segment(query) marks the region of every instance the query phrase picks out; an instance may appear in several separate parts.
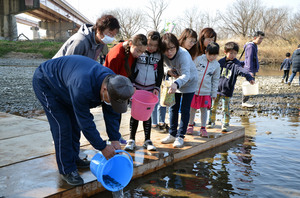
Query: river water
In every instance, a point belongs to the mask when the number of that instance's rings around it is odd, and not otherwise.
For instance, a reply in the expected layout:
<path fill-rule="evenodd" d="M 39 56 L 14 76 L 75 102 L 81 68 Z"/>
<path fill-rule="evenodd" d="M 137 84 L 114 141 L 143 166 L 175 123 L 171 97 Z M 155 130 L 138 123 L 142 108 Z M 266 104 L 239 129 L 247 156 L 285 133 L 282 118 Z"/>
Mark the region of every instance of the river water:
<path fill-rule="evenodd" d="M 245 126 L 246 136 L 242 138 L 202 153 L 180 162 L 138 179 L 133 180 L 124 190 L 124 197 L 231 197 L 268 197 L 273 198 L 296 197 L 300 197 L 300 150 L 299 146 L 300 136 L 300 117 L 281 117 L 279 118 L 270 116 L 250 118 L 244 116 L 242 117 L 232 117 L 232 124 Z M 111 192 L 104 192 L 94 197 L 111 197 Z"/>
<path fill-rule="evenodd" d="M 143 177 L 131 181 L 128 186 L 124 189 L 124 197 L 146 198 L 159 197 L 225 197 L 256 197 L 279 198 L 300 197 L 300 115 L 295 114 L 289 115 L 263 115 L 259 114 L 247 116 L 247 114 L 240 117 L 231 117 L 231 125 L 241 125 L 245 127 L 246 136 L 242 138 L 207 151 Z M 260 75 L 282 76 L 282 73 L 272 67 L 264 70 L 262 69 Z M 93 197 L 112 197 L 111 192 L 105 191 Z"/>

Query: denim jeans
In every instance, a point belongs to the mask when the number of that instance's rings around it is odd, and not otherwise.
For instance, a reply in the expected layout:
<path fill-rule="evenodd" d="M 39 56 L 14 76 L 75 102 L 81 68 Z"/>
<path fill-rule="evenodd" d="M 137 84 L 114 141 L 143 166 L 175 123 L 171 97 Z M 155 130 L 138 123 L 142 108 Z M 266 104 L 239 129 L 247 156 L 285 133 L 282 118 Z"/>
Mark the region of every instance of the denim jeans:
<path fill-rule="evenodd" d="M 157 125 L 159 123 L 163 124 L 164 123 L 165 123 L 166 107 L 161 106 L 159 101 L 155 106 L 151 116 L 152 120 L 152 125 Z M 160 93 L 159 96 L 160 98 Z"/>
<path fill-rule="evenodd" d="M 295 77 L 297 72 L 292 72 L 292 73 L 289 79 L 289 82 L 292 82 L 294 78 Z M 299 86 L 300 84 L 300 71 L 299 73 Z"/>
<path fill-rule="evenodd" d="M 194 92 L 190 93 L 175 93 L 175 100 L 176 104 L 171 107 L 170 108 L 170 127 L 169 131 L 170 135 L 174 136 L 175 137 L 179 137 L 184 138 L 184 136 L 186 133 L 187 128 L 189 120 L 190 114 L 190 108 L 191 104 L 194 94 Z M 181 118 L 179 128 L 177 131 L 178 123 L 179 111 L 181 98 L 182 98 L 181 107 Z"/>

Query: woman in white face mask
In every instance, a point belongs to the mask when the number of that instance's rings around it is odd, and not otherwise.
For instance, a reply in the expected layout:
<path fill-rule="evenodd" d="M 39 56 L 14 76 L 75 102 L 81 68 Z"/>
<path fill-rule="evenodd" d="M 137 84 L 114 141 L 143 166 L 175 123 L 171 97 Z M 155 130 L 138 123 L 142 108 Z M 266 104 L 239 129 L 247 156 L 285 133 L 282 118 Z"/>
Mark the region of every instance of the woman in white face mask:
<path fill-rule="evenodd" d="M 81 26 L 77 33 L 76 33 L 68 39 L 57 53 L 53 58 L 57 58 L 62 56 L 73 55 L 81 55 L 86 56 L 95 60 L 97 60 L 105 45 L 113 42 L 116 35 L 119 31 L 120 26 L 118 20 L 114 16 L 110 15 L 104 15 L 97 20 L 95 25 L 85 24 Z"/>
<path fill-rule="evenodd" d="M 110 15 L 104 15 L 98 18 L 95 25 L 87 24 L 82 25 L 76 33 L 68 39 L 53 58 L 57 58 L 62 56 L 75 55 L 80 55 L 88 57 L 95 60 L 99 58 L 100 54 L 102 51 L 107 53 L 107 49 L 106 44 L 113 42 L 115 36 L 118 32 L 120 28 L 119 22 L 114 16 Z M 113 108 L 109 104 L 105 104 L 109 108 Z M 79 144 L 79 137 L 77 146 Z M 120 117 L 121 120 L 120 114 L 118 114 Z M 127 142 L 122 142 L 125 143 Z"/>

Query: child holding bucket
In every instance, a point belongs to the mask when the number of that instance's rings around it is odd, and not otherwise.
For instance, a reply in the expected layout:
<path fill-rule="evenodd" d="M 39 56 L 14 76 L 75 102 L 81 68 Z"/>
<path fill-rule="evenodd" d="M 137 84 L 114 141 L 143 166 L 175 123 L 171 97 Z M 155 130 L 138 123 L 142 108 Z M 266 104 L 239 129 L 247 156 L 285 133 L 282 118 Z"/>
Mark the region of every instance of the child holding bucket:
<path fill-rule="evenodd" d="M 215 126 L 216 112 L 218 104 L 220 99 L 222 100 L 222 112 L 223 116 L 222 121 L 222 132 L 227 132 L 228 130 L 230 118 L 230 113 L 229 109 L 230 99 L 232 97 L 237 78 L 238 76 L 242 76 L 246 78 L 250 83 L 250 84 L 254 84 L 254 79 L 247 70 L 242 67 L 240 61 L 236 59 L 237 54 L 239 50 L 239 45 L 234 42 L 229 42 L 225 44 L 224 51 L 225 57 L 219 60 L 220 66 L 220 76 L 218 88 L 217 95 L 216 99 L 212 101 L 212 106 L 209 117 L 209 122 L 207 128 L 212 128 Z"/>
<path fill-rule="evenodd" d="M 195 116 L 196 110 L 200 108 L 201 116 L 201 123 L 200 136 L 207 137 L 206 125 L 207 117 L 207 111 L 211 106 L 211 99 L 215 99 L 217 95 L 217 89 L 220 73 L 220 66 L 216 59 L 219 53 L 219 45 L 216 43 L 211 43 L 206 46 L 205 54 L 197 57 L 194 61 L 196 65 L 198 72 L 198 88 L 194 95 L 191 105 L 190 114 L 189 125 L 187 130 L 187 134 L 192 135 L 193 131 L 193 127 Z"/>
<path fill-rule="evenodd" d="M 145 90 L 151 92 L 157 96 L 158 96 L 163 75 L 163 59 L 161 54 L 159 50 L 160 48 L 160 36 L 159 32 L 153 31 L 148 34 L 147 39 L 147 49 L 142 55 L 138 57 L 136 62 L 131 69 L 132 73 L 130 78 L 134 86 L 137 90 Z M 137 130 L 139 121 L 131 116 L 130 123 L 130 138 L 127 142 L 127 144 L 124 149 L 128 151 L 132 151 L 136 148 L 135 141 L 136 132 Z M 157 150 L 150 139 L 151 129 L 151 117 L 147 120 L 143 122 L 144 131 L 145 135 L 145 141 L 143 147 L 150 151 Z"/>
<path fill-rule="evenodd" d="M 147 46 L 147 39 L 145 35 L 141 34 L 136 34 L 138 35 L 135 35 L 127 41 L 123 42 L 121 42 L 113 47 L 108 53 L 106 57 L 104 65 L 112 70 L 117 74 L 124 75 L 122 76 L 129 77 L 131 74 L 131 68 L 137 57 L 138 57 L 146 50 Z M 125 140 L 121 137 L 120 141 L 122 144 L 126 144 L 126 140 Z M 121 122 L 121 113 L 120 115 L 120 124 Z"/>

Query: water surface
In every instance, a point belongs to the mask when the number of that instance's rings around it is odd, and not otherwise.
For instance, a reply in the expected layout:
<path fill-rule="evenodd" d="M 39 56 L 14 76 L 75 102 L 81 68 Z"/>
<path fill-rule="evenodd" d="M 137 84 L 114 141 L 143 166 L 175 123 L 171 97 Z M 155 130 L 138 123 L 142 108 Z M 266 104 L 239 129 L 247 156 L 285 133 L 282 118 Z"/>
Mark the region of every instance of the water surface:
<path fill-rule="evenodd" d="M 281 117 L 279 118 L 270 116 L 266 117 L 253 117 L 249 118 L 244 116 L 242 117 L 232 117 L 232 124 L 236 124 L 245 126 L 246 132 L 246 137 L 239 139 L 190 158 L 133 181 L 124 189 L 124 197 L 232 197 L 300 197 L 300 150 L 299 146 L 300 134 L 299 117 Z M 111 192 L 104 192 L 94 197 L 111 197 Z"/>

